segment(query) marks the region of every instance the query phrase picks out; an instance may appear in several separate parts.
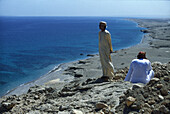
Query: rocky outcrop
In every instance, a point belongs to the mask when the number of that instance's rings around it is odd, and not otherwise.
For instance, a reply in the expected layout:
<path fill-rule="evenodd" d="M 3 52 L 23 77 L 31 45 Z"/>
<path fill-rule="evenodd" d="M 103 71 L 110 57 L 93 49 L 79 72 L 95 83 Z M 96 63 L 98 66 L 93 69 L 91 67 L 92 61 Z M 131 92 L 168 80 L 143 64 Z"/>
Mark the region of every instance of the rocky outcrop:
<path fill-rule="evenodd" d="M 156 62 L 152 64 L 152 65 L 155 72 L 155 78 L 151 79 L 151 80 L 146 86 L 137 88 L 133 86 L 132 89 L 127 90 L 124 95 L 120 97 L 120 105 L 116 108 L 116 112 L 119 113 L 131 113 L 129 112 L 138 113 L 143 113 L 162 114 L 166 114 L 170 113 L 170 63 L 169 63 L 165 65 L 164 63 L 164 65 L 158 62 Z M 126 101 L 130 98 L 133 99 L 128 105 Z"/>
<path fill-rule="evenodd" d="M 18 96 L 15 95 L 2 97 L 0 100 L 0 113 L 7 113 L 11 114 L 16 113 L 25 113 L 32 114 L 34 113 L 39 114 L 46 113 L 50 114 L 59 113 L 77 114 L 94 113 L 111 114 L 115 113 L 115 107 L 116 109 L 116 113 L 127 113 L 131 112 L 144 113 L 154 113 L 152 114 L 161 113 L 169 113 L 170 101 L 169 89 L 170 87 L 169 83 L 170 79 L 170 63 L 166 64 L 163 64 L 156 62 L 152 64 L 155 74 L 155 78 L 153 79 L 145 86 L 142 84 L 132 84 L 128 82 L 124 82 L 123 80 L 128 72 L 128 68 L 120 69 L 115 72 L 115 77 L 112 82 L 105 82 L 101 80 L 101 78 L 96 79 L 94 78 L 90 78 L 84 81 L 78 81 L 82 78 L 77 78 L 73 81 L 67 84 L 60 90 L 51 87 L 43 86 L 35 86 L 30 88 L 27 94 L 25 94 Z M 78 69 L 72 67 L 68 69 L 74 70 L 73 71 Z"/>

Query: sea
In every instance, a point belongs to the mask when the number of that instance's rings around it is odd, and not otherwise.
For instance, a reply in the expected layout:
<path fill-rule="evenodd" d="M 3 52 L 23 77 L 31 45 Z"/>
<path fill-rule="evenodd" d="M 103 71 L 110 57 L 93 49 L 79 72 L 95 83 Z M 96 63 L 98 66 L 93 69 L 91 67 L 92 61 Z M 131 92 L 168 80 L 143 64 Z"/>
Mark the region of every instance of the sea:
<path fill-rule="evenodd" d="M 54 68 L 56 66 L 60 64 L 87 58 L 87 54 L 98 54 L 98 42 L 99 22 L 102 21 L 106 21 L 108 26 L 107 25 L 107 30 L 110 31 L 112 39 L 113 51 L 118 50 L 133 46 L 141 42 L 143 34 L 140 30 L 144 28 L 137 27 L 137 23 L 129 21 L 122 17 L 121 18 L 115 17 L 0 17 L 0 96 L 5 95 L 8 91 L 17 87 L 25 83 L 35 80 L 44 75 Z"/>

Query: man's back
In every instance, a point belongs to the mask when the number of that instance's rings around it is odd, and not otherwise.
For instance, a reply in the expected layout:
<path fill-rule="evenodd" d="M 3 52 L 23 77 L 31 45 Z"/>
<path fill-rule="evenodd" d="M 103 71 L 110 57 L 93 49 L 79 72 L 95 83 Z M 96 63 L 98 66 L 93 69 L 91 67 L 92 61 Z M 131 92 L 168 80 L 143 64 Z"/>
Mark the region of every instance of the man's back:
<path fill-rule="evenodd" d="M 125 79 L 125 81 L 129 81 L 133 83 L 145 83 L 149 82 L 150 78 L 149 75 L 150 71 L 152 68 L 151 69 L 151 64 L 149 60 L 145 59 L 134 59 L 131 63 L 131 65 L 128 73 Z"/>

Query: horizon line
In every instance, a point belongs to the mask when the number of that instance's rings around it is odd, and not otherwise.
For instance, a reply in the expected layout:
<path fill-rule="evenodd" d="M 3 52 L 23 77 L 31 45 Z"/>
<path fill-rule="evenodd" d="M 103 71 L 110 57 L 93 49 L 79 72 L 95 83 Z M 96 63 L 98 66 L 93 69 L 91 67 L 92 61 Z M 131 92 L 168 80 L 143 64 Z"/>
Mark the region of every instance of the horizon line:
<path fill-rule="evenodd" d="M 169 18 L 170 20 L 170 16 L 168 17 L 162 17 L 158 16 L 160 17 L 156 16 L 149 16 L 151 17 L 147 16 L 52 16 L 38 15 L 32 15 L 34 16 L 30 15 L 24 15 L 26 16 L 22 15 L 15 15 L 17 16 L 12 15 L 6 16 L 8 15 L 0 15 L 0 17 L 109 17 L 122 18 L 159 18 L 166 19 L 164 18 L 168 19 Z"/>

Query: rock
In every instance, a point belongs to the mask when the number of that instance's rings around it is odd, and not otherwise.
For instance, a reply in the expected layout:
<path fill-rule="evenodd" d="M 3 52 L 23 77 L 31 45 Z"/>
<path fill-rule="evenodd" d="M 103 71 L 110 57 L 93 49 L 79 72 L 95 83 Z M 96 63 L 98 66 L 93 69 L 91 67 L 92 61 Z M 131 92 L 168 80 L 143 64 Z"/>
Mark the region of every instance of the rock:
<path fill-rule="evenodd" d="M 168 76 L 166 76 L 163 78 L 165 79 L 163 80 L 168 82 L 170 80 Z"/>
<path fill-rule="evenodd" d="M 160 113 L 159 109 L 153 109 L 152 112 L 152 114 L 160 114 Z"/>
<path fill-rule="evenodd" d="M 54 89 L 51 87 L 46 87 L 45 90 L 49 92 L 54 92 Z"/>
<path fill-rule="evenodd" d="M 97 103 L 96 105 L 96 109 L 99 109 L 108 108 L 108 105 L 104 103 Z"/>
<path fill-rule="evenodd" d="M 168 109 L 163 105 L 159 108 L 160 112 L 167 114 L 170 113 L 169 109 Z"/>
<path fill-rule="evenodd" d="M 59 109 L 59 111 L 62 111 L 67 110 L 71 107 L 67 106 L 60 106 Z"/>
<path fill-rule="evenodd" d="M 59 96 L 63 97 L 72 96 L 77 93 L 73 92 L 59 92 Z"/>
<path fill-rule="evenodd" d="M 147 30 L 139 30 L 144 33 L 149 33 L 150 31 L 146 29 Z"/>
<path fill-rule="evenodd" d="M 31 87 L 28 91 L 28 93 L 40 93 L 43 94 L 41 93 L 53 92 L 55 90 L 51 87 L 44 87 L 34 86 L 36 87 Z"/>
<path fill-rule="evenodd" d="M 86 64 L 86 61 L 81 60 L 80 59 L 79 64 Z"/>
<path fill-rule="evenodd" d="M 72 70 L 83 69 L 83 68 L 76 67 L 72 66 L 74 67 L 69 67 L 69 68 L 64 71 L 67 71 Z"/>
<path fill-rule="evenodd" d="M 117 80 L 122 79 L 124 79 L 124 75 L 121 73 L 116 74 L 113 78 L 113 79 Z"/>
<path fill-rule="evenodd" d="M 165 99 L 161 104 L 161 105 L 165 105 L 166 107 L 170 107 L 170 100 Z"/>
<path fill-rule="evenodd" d="M 141 88 L 145 85 L 141 84 L 134 84 L 132 88 L 132 90 L 134 90 L 138 88 Z"/>
<path fill-rule="evenodd" d="M 126 100 L 126 104 L 128 107 L 134 103 L 136 99 L 137 98 L 134 98 L 130 96 L 130 98 L 129 96 Z"/>
<path fill-rule="evenodd" d="M 161 89 L 160 91 L 163 96 L 167 96 L 168 94 L 168 90 L 166 89 Z"/>
<path fill-rule="evenodd" d="M 81 92 L 86 91 L 92 88 L 92 86 L 88 85 L 86 86 L 79 86 L 74 90 L 79 90 Z"/>
<path fill-rule="evenodd" d="M 152 66 L 159 66 L 163 64 L 160 62 L 154 62 L 153 61 Z"/>
<path fill-rule="evenodd" d="M 124 65 L 126 63 L 121 63 L 121 65 Z"/>
<path fill-rule="evenodd" d="M 149 95 L 146 93 L 143 94 L 144 98 L 147 98 Z"/>
<path fill-rule="evenodd" d="M 82 53 L 80 53 L 80 55 L 85 55 Z"/>
<path fill-rule="evenodd" d="M 36 95 L 34 97 L 35 100 L 39 99 L 39 97 L 40 96 Z"/>
<path fill-rule="evenodd" d="M 5 103 L 2 103 L 2 106 L 6 108 L 8 110 L 12 109 L 15 105 L 14 103 L 7 102 L 3 102 Z"/>
<path fill-rule="evenodd" d="M 7 110 L 1 103 L 0 105 L 0 111 L 1 113 L 7 111 Z"/>
<path fill-rule="evenodd" d="M 35 109 L 43 111 L 48 111 L 52 109 L 53 107 L 53 105 L 51 104 L 45 103 L 41 105 L 40 105 Z"/>
<path fill-rule="evenodd" d="M 147 102 L 149 103 L 147 104 L 152 105 L 156 103 L 155 100 L 152 99 Z"/>
<path fill-rule="evenodd" d="M 152 110 L 149 108 L 145 108 L 145 107 L 141 109 L 140 108 L 139 113 L 142 114 L 151 114 Z"/>
<path fill-rule="evenodd" d="M 146 104 L 145 102 L 144 107 L 148 108 L 152 107 L 147 103 Z"/>
<path fill-rule="evenodd" d="M 136 105 L 136 103 L 134 106 L 134 104 L 130 107 L 133 109 L 138 110 L 142 107 L 140 105 Z"/>
<path fill-rule="evenodd" d="M 45 85 L 49 85 L 59 83 L 60 81 L 60 79 L 53 79 L 55 80 L 51 80 L 45 83 Z"/>
<path fill-rule="evenodd" d="M 114 112 L 113 112 L 107 108 L 103 108 L 102 111 L 104 114 L 114 114 Z"/>
<path fill-rule="evenodd" d="M 160 95 L 158 95 L 158 96 L 160 100 L 164 100 L 164 97 Z"/>
<path fill-rule="evenodd" d="M 95 57 L 94 56 L 96 55 L 91 54 L 87 54 L 87 56 Z"/>
<path fill-rule="evenodd" d="M 154 84 L 160 80 L 159 78 L 152 78 L 149 83 L 152 84 Z"/>
<path fill-rule="evenodd" d="M 88 83 L 94 80 L 95 79 L 88 78 L 86 81 L 86 83 Z"/>
<path fill-rule="evenodd" d="M 163 84 L 158 84 L 155 86 L 159 89 L 161 89 L 163 86 Z"/>
<path fill-rule="evenodd" d="M 101 110 L 100 109 L 99 114 L 106 114 Z"/>
<path fill-rule="evenodd" d="M 4 103 L 0 104 L 0 113 L 8 111 L 12 109 L 15 105 L 14 103 L 6 102 L 2 102 Z"/>
<path fill-rule="evenodd" d="M 107 82 L 111 79 L 107 76 L 102 76 L 100 79 L 104 82 Z"/>
<path fill-rule="evenodd" d="M 30 103 L 35 103 L 36 101 L 32 99 L 28 99 L 26 100 Z"/>
<path fill-rule="evenodd" d="M 83 114 L 83 112 L 79 110 L 73 109 L 72 108 L 71 114 Z"/>
<path fill-rule="evenodd" d="M 80 78 L 78 77 L 83 77 L 83 75 L 81 74 L 75 74 L 74 77 Z"/>

